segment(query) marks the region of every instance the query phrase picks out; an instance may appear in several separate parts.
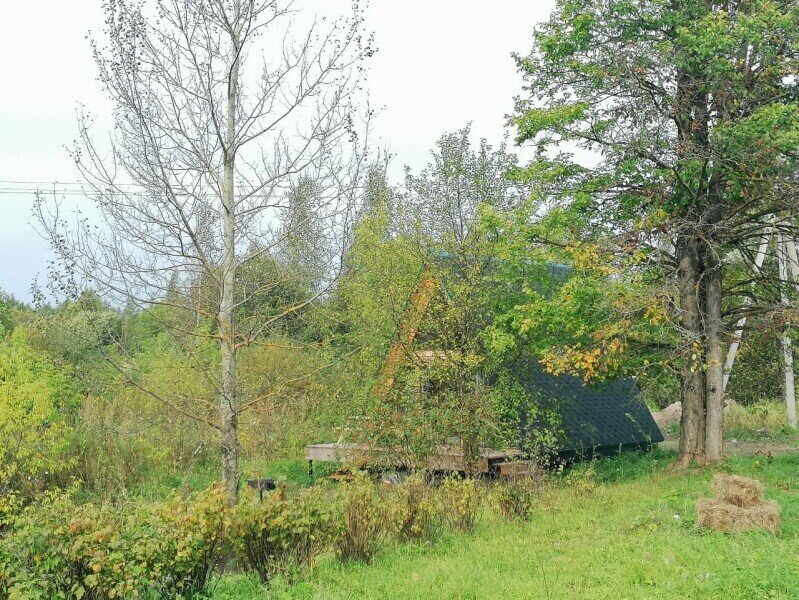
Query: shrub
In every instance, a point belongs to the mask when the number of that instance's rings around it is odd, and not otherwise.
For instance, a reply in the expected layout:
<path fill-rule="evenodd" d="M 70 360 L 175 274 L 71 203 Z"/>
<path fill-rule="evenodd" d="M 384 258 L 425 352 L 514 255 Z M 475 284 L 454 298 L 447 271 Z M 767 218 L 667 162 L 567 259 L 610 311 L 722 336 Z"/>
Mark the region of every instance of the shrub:
<path fill-rule="evenodd" d="M 47 495 L 34 510 L 33 506 L 8 518 L 8 530 L 0 541 L 0 597 L 12 599 L 38 599 L 75 597 L 78 593 L 79 582 L 74 570 L 78 565 L 71 565 L 66 553 L 68 546 L 67 524 L 74 513 L 74 506 L 67 495 Z"/>
<path fill-rule="evenodd" d="M 232 543 L 238 557 L 247 568 L 256 572 L 264 584 L 268 583 L 273 574 L 281 574 L 292 580 L 301 570 L 310 566 L 317 555 L 331 544 L 337 529 L 337 515 L 328 490 L 321 488 L 312 488 L 290 499 L 282 489 L 268 495 L 260 502 L 253 497 L 240 503 L 233 512 Z"/>
<path fill-rule="evenodd" d="M 392 518 L 398 538 L 402 541 L 425 540 L 432 539 L 437 534 L 441 517 L 437 513 L 432 492 L 425 479 L 424 475 L 420 473 L 414 473 L 404 482 L 393 489 L 390 503 Z"/>
<path fill-rule="evenodd" d="M 446 522 L 454 529 L 464 531 L 473 531 L 479 510 L 479 500 L 477 482 L 472 478 L 447 477 L 442 483 L 438 491 L 438 501 L 439 509 L 443 515 Z"/>
<path fill-rule="evenodd" d="M 4 526 L 6 517 L 50 488 L 68 483 L 74 462 L 71 449 L 73 433 L 66 416 L 72 413 L 79 400 L 75 383 L 44 354 L 33 349 L 29 344 L 24 330 L 17 328 L 11 336 L 0 338 L 0 442 L 0 529 Z"/>
<path fill-rule="evenodd" d="M 779 402 L 771 402 L 761 401 L 744 406 L 733 402 L 725 409 L 725 430 L 734 436 L 746 439 L 760 439 L 763 435 L 767 436 L 787 428 L 786 406 Z"/>
<path fill-rule="evenodd" d="M 514 477 L 500 483 L 495 487 L 495 499 L 500 513 L 506 516 L 524 519 L 530 516 L 537 505 L 541 490 L 541 477 L 531 475 Z"/>
<path fill-rule="evenodd" d="M 336 550 L 339 557 L 345 561 L 353 561 L 370 562 L 385 541 L 387 515 L 384 507 L 379 497 L 377 489 L 366 473 L 361 472 L 356 475 L 355 480 L 347 484 L 343 494 L 343 527 L 336 539 Z"/>
<path fill-rule="evenodd" d="M 149 559 L 141 561 L 152 574 L 148 585 L 162 597 L 179 597 L 196 594 L 204 589 L 212 572 L 217 552 L 230 521 L 230 509 L 229 496 L 222 485 L 214 485 L 208 490 L 187 501 L 177 497 L 156 506 L 150 518 L 145 521 L 147 528 L 138 532 L 131 559 Z M 131 524 L 138 522 L 135 517 Z"/>
<path fill-rule="evenodd" d="M 14 519 L 6 536 L 0 543 L 0 596 L 19 600 L 33 598 L 83 598 L 92 599 L 149 597 L 178 598 L 191 596 L 201 591 L 207 582 L 228 515 L 228 498 L 222 487 L 214 487 L 188 501 L 175 498 L 154 507 L 144 507 L 132 504 L 120 510 L 106 505 L 75 505 L 68 495 L 53 496 L 30 508 Z"/>
<path fill-rule="evenodd" d="M 597 478 L 597 473 L 593 462 L 576 466 L 569 471 L 564 478 L 565 483 L 579 493 L 591 493 L 598 487 Z"/>

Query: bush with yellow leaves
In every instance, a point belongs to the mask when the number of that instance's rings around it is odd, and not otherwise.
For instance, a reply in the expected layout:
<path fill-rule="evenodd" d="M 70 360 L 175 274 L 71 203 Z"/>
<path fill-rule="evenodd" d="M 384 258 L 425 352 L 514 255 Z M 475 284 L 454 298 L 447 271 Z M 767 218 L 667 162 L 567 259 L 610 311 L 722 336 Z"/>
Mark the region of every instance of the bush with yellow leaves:
<path fill-rule="evenodd" d="M 343 516 L 340 533 L 336 536 L 335 545 L 337 555 L 345 562 L 349 561 L 370 562 L 386 541 L 390 521 L 385 502 L 380 496 L 378 488 L 365 472 L 357 472 L 353 481 L 346 484 L 342 491 L 342 506 Z"/>
<path fill-rule="evenodd" d="M 479 502 L 478 485 L 474 479 L 454 476 L 444 479 L 438 490 L 438 506 L 445 521 L 454 529 L 464 531 L 472 531 L 476 523 L 480 506 Z"/>
<path fill-rule="evenodd" d="M 229 499 L 221 486 L 215 486 L 187 500 L 176 497 L 159 504 L 147 506 L 132 503 L 120 509 L 105 505 L 76 505 L 69 494 L 51 495 L 36 505 L 32 505 L 14 518 L 5 537 L 0 542 L 0 597 L 16 600 L 62 598 L 89 599 L 140 598 L 185 598 L 202 591 L 208 581 L 222 536 L 229 519 Z"/>
<path fill-rule="evenodd" d="M 412 473 L 403 483 L 393 487 L 389 502 L 389 508 L 399 541 L 425 541 L 433 539 L 439 533 L 441 522 L 441 516 L 437 509 L 433 492 L 426 480 L 423 473 Z"/>
<path fill-rule="evenodd" d="M 315 557 L 331 545 L 338 529 L 339 519 L 335 504 L 330 497 L 331 492 L 323 487 L 316 487 L 304 491 L 294 496 L 289 496 L 281 488 L 259 500 L 253 497 L 245 499 L 234 508 L 230 539 L 237 556 L 246 569 L 256 572 L 265 585 L 275 574 L 280 574 L 292 581 L 312 564 Z"/>

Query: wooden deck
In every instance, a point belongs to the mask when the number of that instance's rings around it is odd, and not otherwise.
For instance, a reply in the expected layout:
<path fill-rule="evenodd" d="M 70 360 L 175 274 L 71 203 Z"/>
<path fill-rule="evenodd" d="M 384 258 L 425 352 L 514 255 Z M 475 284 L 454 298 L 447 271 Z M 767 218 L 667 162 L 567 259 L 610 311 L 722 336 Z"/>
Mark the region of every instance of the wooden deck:
<path fill-rule="evenodd" d="M 411 466 L 410 459 L 403 457 L 402 452 L 393 452 L 388 449 L 357 444 L 348 444 L 326 443 L 306 446 L 306 458 L 310 461 L 338 462 L 362 466 L 387 466 L 395 468 L 407 468 Z M 466 470 L 465 457 L 459 449 L 452 447 L 442 447 L 428 458 L 423 468 L 434 471 L 462 472 Z M 513 449 L 497 450 L 487 450 L 482 451 L 476 468 L 477 472 L 483 474 L 496 474 L 500 464 L 516 460 L 522 456 L 522 452 Z"/>

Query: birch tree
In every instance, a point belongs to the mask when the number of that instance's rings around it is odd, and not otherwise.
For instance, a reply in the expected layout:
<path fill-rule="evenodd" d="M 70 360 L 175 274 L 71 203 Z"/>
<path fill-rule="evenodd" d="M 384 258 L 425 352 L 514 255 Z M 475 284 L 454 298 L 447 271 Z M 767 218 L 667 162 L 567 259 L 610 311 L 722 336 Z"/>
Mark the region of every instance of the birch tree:
<path fill-rule="evenodd" d="M 218 432 L 221 444 L 221 473 L 232 499 L 237 497 L 240 416 L 265 398 L 240 394 L 236 354 L 245 346 L 268 343 L 270 328 L 323 295 L 335 279 L 360 176 L 367 117 L 356 110 L 363 82 L 363 61 L 373 52 L 357 0 L 349 15 L 332 20 L 312 17 L 290 0 L 107 0 L 104 36 L 91 42 L 99 78 L 114 107 L 114 124 L 109 146 L 96 140 L 90 116 L 79 115 L 79 135 L 72 154 L 98 218 L 69 218 L 61 202 L 39 199 L 35 216 L 61 259 L 63 290 L 91 286 L 113 300 L 145 310 L 167 305 L 190 316 L 186 323 L 208 322 L 208 327 L 173 326 L 175 335 L 210 340 L 218 349 L 216 364 L 205 375 L 218 394 L 214 417 L 210 405 L 191 409 L 165 394 L 144 389 L 166 407 L 203 422 Z M 260 314 L 244 314 L 239 310 L 253 295 L 263 295 L 285 282 L 266 279 L 238 294 L 237 275 L 242 266 L 266 256 L 277 257 L 292 240 L 291 193 L 300 182 L 313 182 L 314 193 L 303 208 L 325 232 L 327 269 L 322 282 L 304 296 Z M 126 360 L 108 356 L 135 386 L 138 379 Z M 200 359 L 187 350 L 186 361 L 201 366 Z"/>

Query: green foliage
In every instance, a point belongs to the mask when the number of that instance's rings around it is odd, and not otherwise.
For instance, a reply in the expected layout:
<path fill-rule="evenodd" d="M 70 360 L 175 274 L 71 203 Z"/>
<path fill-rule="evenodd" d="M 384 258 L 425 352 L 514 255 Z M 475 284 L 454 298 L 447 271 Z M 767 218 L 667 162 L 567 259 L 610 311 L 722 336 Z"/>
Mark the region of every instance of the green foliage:
<path fill-rule="evenodd" d="M 119 314 L 103 303 L 101 299 L 92 293 L 86 291 L 76 301 L 66 302 L 54 309 L 43 307 L 27 319 L 26 327 L 30 343 L 38 350 L 47 353 L 63 367 L 72 369 L 86 386 L 97 379 L 94 370 L 108 368 L 103 363 L 103 353 L 120 338 L 122 321 Z"/>
<path fill-rule="evenodd" d="M 516 180 L 528 182 L 547 203 L 544 212 L 539 206 L 521 207 L 519 215 L 494 215 L 488 224 L 505 238 L 505 254 L 520 259 L 541 254 L 575 266 L 574 278 L 550 296 L 528 286 L 528 298 L 509 311 L 502 325 L 530 340 L 532 349 L 556 372 L 566 370 L 599 378 L 626 372 L 640 376 L 645 388 L 647 377 L 672 390 L 675 374 L 702 355 L 681 329 L 674 253 L 662 240 L 702 238 L 723 262 L 725 310 L 734 313 L 750 293 L 766 307 L 776 304 L 768 286 L 751 287 L 751 257 L 745 270 L 728 268 L 742 257 L 751 256 L 768 214 L 786 211 L 784 186 L 792 189 L 798 127 L 796 99 L 796 57 L 799 50 L 799 8 L 771 0 L 737 3 L 734 7 L 702 0 L 663 2 L 656 0 L 559 0 L 550 19 L 536 28 L 531 52 L 516 57 L 530 93 L 518 100 L 515 118 L 519 138 L 536 152 L 532 163 L 509 173 Z M 711 220 L 723 222 L 724 236 L 703 230 Z"/>
<path fill-rule="evenodd" d="M 215 487 L 189 500 L 174 498 L 157 505 L 129 505 L 119 510 L 107 505 L 76 505 L 67 494 L 51 495 L 15 518 L 0 544 L 0 593 L 13 600 L 63 598 L 184 598 L 201 592 L 207 583 L 227 521 L 229 500 L 222 487 Z"/>
<path fill-rule="evenodd" d="M 241 563 L 249 570 L 256 572 L 265 585 L 278 573 L 291 581 L 310 567 L 318 554 L 328 548 L 337 535 L 340 521 L 335 506 L 330 497 L 331 491 L 324 488 L 312 488 L 294 496 L 287 496 L 282 488 L 268 495 L 261 501 L 254 497 L 244 500 L 237 505 L 234 511 L 231 532 L 231 542 Z"/>
<path fill-rule="evenodd" d="M 343 492 L 343 521 L 341 533 L 336 539 L 335 544 L 336 553 L 342 561 L 370 562 L 387 541 L 388 528 L 390 524 L 384 503 L 380 497 L 375 485 L 364 472 L 357 472 L 354 481 L 347 484 Z"/>
<path fill-rule="evenodd" d="M 551 483 L 536 509 L 523 521 L 487 511 L 471 534 L 454 533 L 443 536 L 430 547 L 399 545 L 388 547 L 369 565 L 340 565 L 336 560 L 320 560 L 310 580 L 273 590 L 273 596 L 291 598 L 376 599 L 527 598 L 573 598 L 581 600 L 707 598 L 744 599 L 757 598 L 794 599 L 797 573 L 796 550 L 799 518 L 799 491 L 795 475 L 799 459 L 793 452 L 777 457 L 769 464 L 761 457 L 731 457 L 723 471 L 762 480 L 769 496 L 782 506 L 784 530 L 778 538 L 759 533 L 734 535 L 694 530 L 696 498 L 709 496 L 713 472 L 703 468 L 674 473 L 666 467 L 675 459 L 672 453 L 625 454 L 593 464 L 597 487 L 587 495 L 572 486 Z M 231 576 L 216 586 L 220 600 L 243 600 L 260 596 L 249 580 Z"/>
<path fill-rule="evenodd" d="M 795 440 L 796 432 L 787 425 L 786 408 L 784 402 L 764 401 L 757 401 L 747 405 L 731 404 L 725 411 L 725 426 L 728 438 L 735 438 L 741 440 L 766 442 L 770 439 L 788 437 Z"/>
<path fill-rule="evenodd" d="M 554 127 L 563 127 L 575 123 L 584 118 L 586 110 L 590 107 L 585 103 L 580 104 L 559 106 L 551 109 L 533 109 L 528 111 L 513 122 L 519 131 L 516 142 L 521 143 L 537 138 L 538 134 Z"/>
<path fill-rule="evenodd" d="M 783 399 L 784 381 L 781 363 L 782 361 L 780 339 L 781 335 L 774 323 L 755 316 L 748 321 L 736 359 L 735 368 L 731 374 L 730 382 L 726 391 L 727 397 L 742 405 L 756 404 L 771 401 L 777 401 Z"/>
<path fill-rule="evenodd" d="M 0 338 L 4 337 L 12 332 L 15 327 L 20 313 L 27 312 L 26 307 L 12 296 L 0 290 Z"/>
<path fill-rule="evenodd" d="M 524 183 L 506 178 L 504 174 L 516 164 L 516 159 L 503 145 L 494 149 L 483 140 L 473 147 L 469 128 L 442 135 L 433 151 L 431 162 L 418 174 L 407 171 L 398 214 L 399 233 L 392 237 L 382 221 L 375 231 L 378 239 L 389 240 L 406 260 L 409 286 L 403 286 L 399 302 L 392 300 L 392 313 L 376 305 L 390 326 L 383 330 L 392 334 L 416 309 L 407 302 L 419 281 L 434 281 L 437 288 L 431 303 L 426 306 L 412 344 L 395 338 L 402 353 L 389 392 L 364 403 L 364 419 L 358 423 L 357 432 L 372 443 L 394 449 L 412 464 L 424 464 L 425 459 L 438 445 L 459 446 L 466 457 L 467 471 L 472 471 L 482 448 L 504 443 L 514 432 L 504 430 L 505 378 L 499 377 L 509 362 L 490 348 L 493 322 L 497 314 L 510 309 L 522 295 L 517 281 L 509 282 L 497 277 L 499 255 L 496 232 L 481 225 L 480 214 L 495 215 L 526 202 L 529 189 Z M 375 289 L 379 298 L 393 298 L 393 277 L 381 274 Z M 382 251 L 376 259 L 384 262 L 387 256 Z"/>
<path fill-rule="evenodd" d="M 305 444 L 329 440 L 334 434 L 334 427 L 341 424 L 352 409 L 350 402 L 352 374 L 347 371 L 348 359 L 341 357 L 337 350 L 326 345 L 303 346 L 294 344 L 288 338 L 275 338 L 239 352 L 240 388 L 255 404 L 245 412 L 240 422 L 240 440 L 244 454 L 261 460 L 292 459 L 299 456 Z"/>
<path fill-rule="evenodd" d="M 391 490 L 389 510 L 400 541 L 429 541 L 435 538 L 440 531 L 441 517 L 437 510 L 434 493 L 428 484 L 425 475 L 420 472 L 415 472 L 404 481 Z"/>
<path fill-rule="evenodd" d="M 395 331 L 405 312 L 408 298 L 419 281 L 423 266 L 423 259 L 418 253 L 412 239 L 407 236 L 391 236 L 393 226 L 388 208 L 379 203 L 356 224 L 353 245 L 347 257 L 347 269 L 338 287 L 338 295 L 346 330 L 344 337 L 347 346 L 358 352 L 353 360 L 358 370 L 353 376 L 368 374 L 369 378 L 364 383 L 367 388 L 374 380 L 374 375 Z"/>
<path fill-rule="evenodd" d="M 500 513 L 505 516 L 522 519 L 528 518 L 540 505 L 542 494 L 542 476 L 517 476 L 498 483 L 494 489 L 494 498 Z"/>
<path fill-rule="evenodd" d="M 475 479 L 452 476 L 443 480 L 437 491 L 439 507 L 443 511 L 445 520 L 453 529 L 461 531 L 470 531 L 474 530 L 480 507 L 480 489 Z"/>
<path fill-rule="evenodd" d="M 0 525 L 4 521 L 6 512 L 12 510 L 19 503 L 29 501 L 50 486 L 65 483 L 74 462 L 70 455 L 73 439 L 69 418 L 74 413 L 78 399 L 76 385 L 44 355 L 31 348 L 22 329 L 18 329 L 5 339 L 0 339 L 0 438 L 4 441 L 0 450 Z"/>

